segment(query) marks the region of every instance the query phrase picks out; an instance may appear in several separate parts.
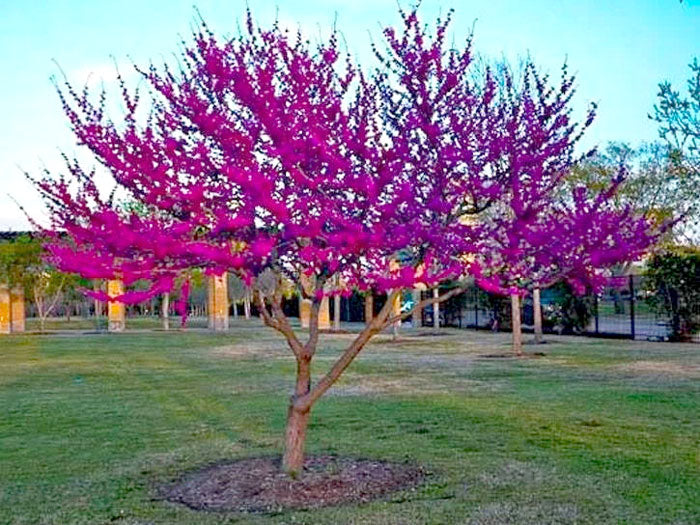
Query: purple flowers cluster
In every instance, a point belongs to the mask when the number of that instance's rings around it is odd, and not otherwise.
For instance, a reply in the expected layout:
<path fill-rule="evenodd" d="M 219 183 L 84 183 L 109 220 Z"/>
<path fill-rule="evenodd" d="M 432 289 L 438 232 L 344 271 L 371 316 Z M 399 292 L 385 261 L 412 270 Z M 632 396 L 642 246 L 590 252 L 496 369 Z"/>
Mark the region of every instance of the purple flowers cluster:
<path fill-rule="evenodd" d="M 58 91 L 76 137 L 110 173 L 119 188 L 135 206 L 121 207 L 99 191 L 94 176 L 69 159 L 66 176 L 41 178 L 35 182 L 51 212 L 49 255 L 60 269 L 94 279 L 148 280 L 152 285 L 146 291 L 126 292 L 117 300 L 134 303 L 171 289 L 187 269 L 200 268 L 213 275 L 233 270 L 249 282 L 268 268 L 297 282 L 301 275 L 316 275 L 317 293 L 347 292 L 353 288 L 388 290 L 472 275 L 487 290 L 511 294 L 566 278 L 578 287 L 599 286 L 609 266 L 641 255 L 655 240 L 658 228 L 646 219 L 610 204 L 619 179 L 598 195 L 582 188 L 570 195 L 562 194 L 562 184 L 576 160 L 573 148 L 594 115 L 580 126 L 570 120 L 574 78 L 565 71 L 556 85 L 529 63 L 519 80 L 505 69 L 478 68 L 474 63 L 470 39 L 458 50 L 445 43 L 449 16 L 429 31 L 413 11 L 402 14 L 403 27 L 385 29 L 383 45 L 375 49 L 380 66 L 369 74 L 341 53 L 337 32 L 316 47 L 275 27 L 268 30 L 257 27 L 248 13 L 247 31 L 232 40 L 219 39 L 202 24 L 185 51 L 180 71 L 154 66 L 141 72 L 152 92 L 148 101 L 121 85 L 126 117 L 115 123 L 104 114 L 105 96 L 96 99 L 65 84 Z M 138 118 L 138 107 L 148 103 L 148 119 Z"/>

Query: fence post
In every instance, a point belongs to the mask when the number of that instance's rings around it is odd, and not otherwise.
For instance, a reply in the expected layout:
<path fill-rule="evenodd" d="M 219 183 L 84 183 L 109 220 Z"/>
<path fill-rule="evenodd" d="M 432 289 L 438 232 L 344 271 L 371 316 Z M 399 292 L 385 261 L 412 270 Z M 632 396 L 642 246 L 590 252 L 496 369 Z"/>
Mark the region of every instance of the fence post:
<path fill-rule="evenodd" d="M 630 319 L 631 337 L 633 341 L 635 338 L 635 299 L 634 280 L 634 276 L 630 274 L 629 279 L 630 305 Z"/>

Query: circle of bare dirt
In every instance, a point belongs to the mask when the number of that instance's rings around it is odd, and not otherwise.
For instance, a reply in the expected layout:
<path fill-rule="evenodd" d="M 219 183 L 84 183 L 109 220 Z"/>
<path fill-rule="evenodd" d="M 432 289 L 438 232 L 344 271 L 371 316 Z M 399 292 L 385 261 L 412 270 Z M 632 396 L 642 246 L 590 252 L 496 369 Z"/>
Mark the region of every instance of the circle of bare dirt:
<path fill-rule="evenodd" d="M 302 474 L 296 481 L 281 471 L 281 459 L 277 457 L 254 458 L 216 464 L 186 476 L 180 482 L 160 488 L 160 496 L 167 501 L 183 504 L 194 510 L 254 512 L 275 512 L 285 509 L 309 509 L 353 503 L 362 503 L 383 497 L 395 491 L 414 488 L 422 482 L 426 472 L 416 465 L 324 455 L 307 457 Z"/>

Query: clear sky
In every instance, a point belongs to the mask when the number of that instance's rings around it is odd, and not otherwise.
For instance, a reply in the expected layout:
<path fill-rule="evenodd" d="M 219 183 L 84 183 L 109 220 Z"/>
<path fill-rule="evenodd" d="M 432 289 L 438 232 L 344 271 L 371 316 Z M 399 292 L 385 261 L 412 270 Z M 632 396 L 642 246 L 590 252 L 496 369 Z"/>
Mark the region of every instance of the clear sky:
<path fill-rule="evenodd" d="M 137 64 L 158 61 L 176 51 L 182 34 L 187 36 L 195 16 L 194 3 L 210 26 L 220 34 L 234 33 L 245 8 L 244 0 L 0 0 L 0 119 L 0 230 L 27 228 L 27 223 L 11 198 L 16 199 L 34 215 L 41 217 L 41 206 L 19 168 L 36 174 L 43 166 L 60 170 L 59 150 L 73 154 L 76 149 L 49 78 L 58 71 L 54 58 L 74 83 L 82 85 L 92 72 L 91 83 L 113 82 L 112 55 L 127 70 L 130 58 Z M 654 103 L 659 81 L 666 79 L 681 87 L 689 75 L 688 62 L 700 53 L 700 0 L 565 0 L 424 0 L 421 9 L 425 20 L 451 7 L 456 9 L 452 30 L 456 41 L 465 37 L 475 23 L 475 50 L 489 57 L 515 60 L 529 53 L 540 67 L 556 75 L 565 59 L 577 75 L 578 91 L 575 108 L 581 115 L 590 101 L 599 103 L 599 116 L 585 140 L 585 147 L 604 143 L 613 139 L 637 143 L 657 138 L 656 126 L 646 118 Z M 313 36 L 337 20 L 353 53 L 362 61 L 370 62 L 369 35 L 378 36 L 380 27 L 397 22 L 396 0 L 247 0 L 259 22 L 272 21 L 278 12 L 280 21 L 292 27 L 299 25 Z"/>

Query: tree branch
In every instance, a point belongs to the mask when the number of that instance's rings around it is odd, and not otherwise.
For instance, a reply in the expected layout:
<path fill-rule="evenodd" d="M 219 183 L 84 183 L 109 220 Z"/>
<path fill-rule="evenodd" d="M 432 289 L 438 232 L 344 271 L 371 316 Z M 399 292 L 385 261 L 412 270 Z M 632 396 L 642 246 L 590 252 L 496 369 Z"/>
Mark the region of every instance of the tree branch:
<path fill-rule="evenodd" d="M 352 362 L 372 336 L 381 331 L 386 325 L 386 321 L 392 308 L 393 303 L 401 290 L 395 290 L 389 294 L 386 302 L 378 314 L 369 325 L 367 325 L 353 342 L 337 360 L 334 364 L 329 372 L 313 387 L 309 393 L 296 399 L 294 403 L 299 410 L 308 410 L 318 398 L 322 396 L 338 379 L 343 372 Z"/>
<path fill-rule="evenodd" d="M 292 351 L 297 359 L 304 358 L 306 353 L 304 347 L 296 336 L 281 307 L 281 293 L 278 282 L 273 298 L 270 303 L 272 309 L 273 315 L 268 312 L 264 294 L 261 290 L 254 290 L 258 293 L 253 293 L 254 299 L 264 323 L 268 326 L 274 329 L 283 335 L 287 341 Z"/>
<path fill-rule="evenodd" d="M 396 322 L 401 321 L 409 317 L 417 309 L 421 309 L 431 304 L 439 304 L 453 297 L 462 293 L 466 290 L 466 286 L 459 286 L 451 290 L 443 295 L 436 298 L 434 297 L 422 300 L 415 305 L 411 309 L 389 318 L 385 322 L 382 327 L 382 329 L 387 327 Z"/>

